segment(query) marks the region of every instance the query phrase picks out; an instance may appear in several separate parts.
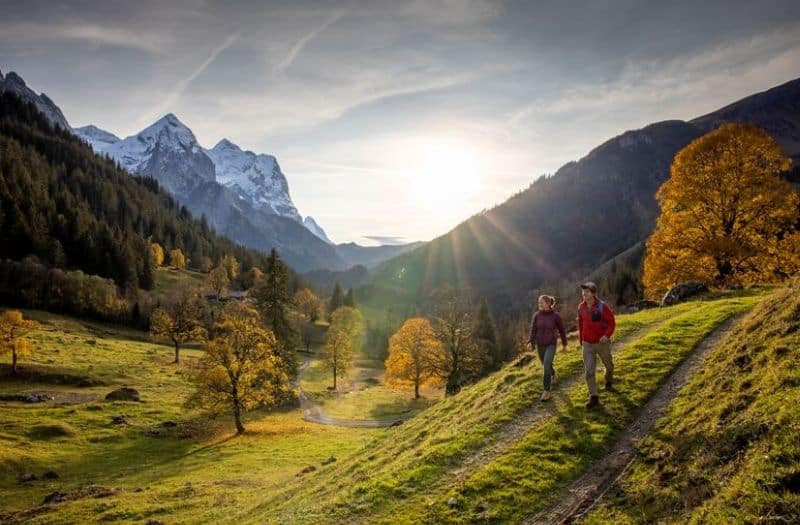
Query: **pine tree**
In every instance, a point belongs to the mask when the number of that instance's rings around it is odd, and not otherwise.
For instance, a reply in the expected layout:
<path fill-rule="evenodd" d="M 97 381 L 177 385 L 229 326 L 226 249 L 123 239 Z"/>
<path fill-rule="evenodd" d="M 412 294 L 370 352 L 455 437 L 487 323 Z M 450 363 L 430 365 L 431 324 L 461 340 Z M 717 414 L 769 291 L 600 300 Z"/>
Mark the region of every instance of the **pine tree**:
<path fill-rule="evenodd" d="M 502 364 L 502 356 L 499 349 L 495 324 L 490 312 L 487 300 L 484 298 L 480 304 L 475 317 L 474 335 L 476 342 L 480 349 L 480 353 L 486 356 L 483 372 L 485 373 L 492 370 L 496 370 L 500 368 Z"/>
<path fill-rule="evenodd" d="M 348 306 L 354 308 L 356 307 L 356 303 L 353 289 L 349 288 L 347 293 L 344 298 L 342 303 L 344 306 Z"/>
<path fill-rule="evenodd" d="M 266 327 L 272 330 L 280 344 L 284 358 L 289 365 L 292 374 L 296 373 L 296 365 L 293 352 L 299 345 L 298 335 L 294 325 L 289 318 L 289 313 L 292 302 L 292 297 L 289 285 L 288 269 L 281 259 L 274 247 L 268 256 L 264 275 L 255 287 L 254 296 L 263 321 Z"/>
<path fill-rule="evenodd" d="M 341 306 L 342 306 L 344 301 L 341 287 L 338 282 L 335 285 L 330 301 L 330 304 L 328 313 L 329 321 L 332 317 L 333 312 Z"/>

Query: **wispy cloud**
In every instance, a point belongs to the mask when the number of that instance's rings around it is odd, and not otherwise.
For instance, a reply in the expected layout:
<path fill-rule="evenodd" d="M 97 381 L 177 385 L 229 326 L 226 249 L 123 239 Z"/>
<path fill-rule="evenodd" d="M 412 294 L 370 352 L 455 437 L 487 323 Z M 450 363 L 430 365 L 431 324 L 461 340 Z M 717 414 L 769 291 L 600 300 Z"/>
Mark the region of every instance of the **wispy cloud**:
<path fill-rule="evenodd" d="M 74 40 L 101 46 L 113 46 L 123 48 L 134 49 L 154 54 L 160 53 L 165 48 L 165 38 L 163 34 L 149 33 L 145 34 L 118 27 L 85 23 L 71 24 L 18 23 L 0 28 L 0 39 L 28 42 L 43 41 Z"/>
<path fill-rule="evenodd" d="M 301 38 L 293 45 L 285 57 L 274 67 L 273 71 L 277 73 L 281 73 L 288 69 L 307 44 L 318 36 L 329 27 L 343 17 L 347 11 L 337 11 L 323 23 Z"/>
<path fill-rule="evenodd" d="M 145 117 L 141 121 L 146 122 L 160 116 L 174 106 L 179 99 L 194 80 L 208 68 L 221 53 L 233 45 L 239 38 L 239 33 L 235 33 L 228 36 L 220 45 L 213 49 L 207 58 L 189 75 L 180 81 L 175 87 L 164 99 L 161 103 L 157 106 Z"/>
<path fill-rule="evenodd" d="M 404 237 L 398 236 L 363 236 L 363 238 L 385 245 L 398 245 L 405 244 L 409 241 Z"/>

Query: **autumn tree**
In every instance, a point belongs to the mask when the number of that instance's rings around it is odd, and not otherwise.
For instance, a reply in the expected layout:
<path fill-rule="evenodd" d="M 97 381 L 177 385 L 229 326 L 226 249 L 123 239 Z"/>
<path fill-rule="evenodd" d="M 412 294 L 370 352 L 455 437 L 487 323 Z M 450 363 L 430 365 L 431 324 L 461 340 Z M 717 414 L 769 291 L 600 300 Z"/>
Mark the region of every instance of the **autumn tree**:
<path fill-rule="evenodd" d="M 793 231 L 798 219 L 798 196 L 789 184 L 777 175 L 790 166 L 790 161 L 767 133 L 755 126 L 742 124 L 727 124 L 693 141 L 676 155 L 671 168 L 671 175 L 656 194 L 661 210 L 655 231 L 647 244 L 643 281 L 649 297 L 655 298 L 679 281 L 698 280 L 719 286 L 774 280 L 797 270 L 796 259 L 784 256 L 786 252 L 793 251 Z"/>
<path fill-rule="evenodd" d="M 157 340 L 165 340 L 171 342 L 174 346 L 175 356 L 174 363 L 178 363 L 180 347 L 187 342 L 203 340 L 207 333 L 202 324 L 204 302 L 198 294 L 193 292 L 184 292 L 166 306 L 155 309 L 151 315 L 150 322 L 150 336 Z"/>
<path fill-rule="evenodd" d="M 233 281 L 239 274 L 240 264 L 234 256 L 226 254 L 221 258 L 219 265 L 225 269 L 229 281 Z"/>
<path fill-rule="evenodd" d="M 245 273 L 242 280 L 242 284 L 244 289 L 248 290 L 254 287 L 260 280 L 265 274 L 257 267 L 253 266 Z"/>
<path fill-rule="evenodd" d="M 226 293 L 230 283 L 226 269 L 221 264 L 210 271 L 206 279 L 206 285 L 210 289 L 215 292 L 218 301 L 224 293 Z"/>
<path fill-rule="evenodd" d="M 206 256 L 202 256 L 200 260 L 200 270 L 206 273 L 210 272 L 214 267 L 213 261 L 210 257 Z"/>
<path fill-rule="evenodd" d="M 6 310 L 0 316 L 0 355 L 10 352 L 12 356 L 12 375 L 18 374 L 17 364 L 18 358 L 32 354 L 32 345 L 25 337 L 30 331 L 38 326 L 35 321 L 24 319 L 22 312 L 15 310 Z"/>
<path fill-rule="evenodd" d="M 187 262 L 185 257 L 183 253 L 180 249 L 175 249 L 170 251 L 170 265 L 177 269 L 185 269 Z"/>
<path fill-rule="evenodd" d="M 308 321 L 313 322 L 318 319 L 321 306 L 321 301 L 311 290 L 304 288 L 296 293 L 294 296 L 294 303 L 299 313 L 305 317 Z"/>
<path fill-rule="evenodd" d="M 159 267 L 163 264 L 165 255 L 164 254 L 164 249 L 160 244 L 156 243 L 151 243 L 150 247 L 152 255 L 152 260 L 155 267 Z"/>
<path fill-rule="evenodd" d="M 435 333 L 444 350 L 442 361 L 437 364 L 439 374 L 446 379 L 445 392 L 447 396 L 457 393 L 465 383 L 479 376 L 486 358 L 485 350 L 475 343 L 474 324 L 467 305 L 457 297 L 450 295 L 442 298 L 436 308 L 436 314 L 432 324 Z"/>
<path fill-rule="evenodd" d="M 288 269 L 281 259 L 276 250 L 272 249 L 268 257 L 264 276 L 255 286 L 254 295 L 263 323 L 274 333 L 281 347 L 284 358 L 289 363 L 294 363 L 294 351 L 298 345 L 298 337 L 295 326 L 290 317 L 290 309 L 292 302 L 292 296 L 290 287 Z M 291 364 L 293 374 L 296 366 Z"/>
<path fill-rule="evenodd" d="M 222 316 L 215 328 L 216 337 L 206 343 L 204 356 L 200 359 L 194 378 L 197 389 L 190 402 L 217 413 L 231 411 L 238 434 L 245 432 L 242 416 L 244 412 L 259 407 L 275 406 L 290 396 L 291 388 L 286 364 L 282 358 L 277 340 L 270 330 L 263 328 L 257 311 L 240 303 L 229 303 L 223 310 Z"/>
<path fill-rule="evenodd" d="M 333 389 L 337 388 L 337 377 L 346 376 L 352 364 L 353 354 L 360 349 L 361 335 L 363 324 L 363 318 L 358 310 L 344 306 L 337 309 L 331 317 L 331 322 L 325 337 L 325 343 L 321 355 L 323 366 L 333 373 Z"/>
<path fill-rule="evenodd" d="M 439 384 L 446 378 L 440 375 L 441 369 L 440 364 L 445 361 L 441 344 L 437 338 L 429 321 L 423 318 L 411 318 L 406 321 L 390 339 L 389 344 L 389 355 L 385 362 L 387 383 L 392 384 L 410 384 L 414 386 L 415 399 L 420 398 L 419 389 L 421 385 L 430 384 Z"/>

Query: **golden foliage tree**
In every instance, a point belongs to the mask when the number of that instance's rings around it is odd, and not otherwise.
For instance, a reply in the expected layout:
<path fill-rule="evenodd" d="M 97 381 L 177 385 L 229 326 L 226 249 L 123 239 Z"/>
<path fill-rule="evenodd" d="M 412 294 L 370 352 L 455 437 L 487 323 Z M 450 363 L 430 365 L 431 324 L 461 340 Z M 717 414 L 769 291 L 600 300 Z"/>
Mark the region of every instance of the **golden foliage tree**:
<path fill-rule="evenodd" d="M 257 311 L 240 303 L 230 303 L 223 309 L 221 320 L 215 327 L 216 337 L 206 343 L 204 356 L 200 360 L 194 378 L 198 388 L 189 402 L 218 413 L 230 411 L 233 415 L 237 433 L 241 435 L 245 430 L 242 418 L 243 412 L 259 407 L 274 406 L 287 398 L 291 391 L 290 382 L 274 335 L 270 330 L 263 328 Z"/>
<path fill-rule="evenodd" d="M 790 166 L 790 161 L 767 133 L 755 126 L 742 124 L 727 124 L 691 142 L 675 156 L 671 169 L 671 177 L 662 185 L 656 196 L 661 208 L 655 231 L 647 244 L 643 280 L 649 297 L 657 297 L 678 281 L 697 280 L 719 286 L 774 280 L 797 270 L 796 241 L 793 231 L 798 218 L 798 196 L 789 184 L 777 175 Z"/>
<path fill-rule="evenodd" d="M 165 255 L 163 247 L 158 243 L 151 243 L 150 247 L 152 254 L 153 262 L 155 267 L 159 267 L 163 265 Z"/>
<path fill-rule="evenodd" d="M 218 301 L 222 295 L 226 292 L 230 283 L 227 271 L 222 265 L 220 265 L 210 271 L 206 279 L 206 284 L 216 295 Z"/>
<path fill-rule="evenodd" d="M 173 362 L 178 364 L 180 347 L 188 341 L 200 341 L 206 338 L 206 331 L 201 324 L 205 305 L 203 300 L 196 292 L 186 292 L 179 295 L 175 300 L 163 307 L 155 309 L 151 315 L 150 322 L 150 334 L 153 339 L 170 341 L 174 346 L 175 357 Z"/>
<path fill-rule="evenodd" d="M 233 281 L 239 274 L 240 264 L 236 258 L 232 255 L 224 255 L 220 261 L 219 266 L 224 268 L 227 274 L 229 281 Z"/>
<path fill-rule="evenodd" d="M 178 269 L 185 269 L 187 263 L 186 259 L 184 255 L 180 249 L 175 249 L 170 251 L 170 265 Z"/>
<path fill-rule="evenodd" d="M 0 314 L 0 355 L 10 352 L 12 355 L 12 375 L 18 374 L 17 365 L 18 358 L 32 354 L 32 347 L 29 341 L 24 336 L 39 325 L 33 320 L 26 320 L 21 312 L 17 310 L 8 310 Z"/>
<path fill-rule="evenodd" d="M 445 395 L 451 395 L 457 393 L 464 384 L 478 377 L 484 366 L 487 356 L 484 348 L 477 344 L 474 330 L 475 326 L 468 305 L 452 294 L 447 294 L 439 300 L 437 307 L 437 314 L 432 323 L 433 329 L 443 349 L 443 359 L 438 365 L 438 374 L 446 378 L 445 389 Z"/>
<path fill-rule="evenodd" d="M 264 277 L 264 273 L 259 267 L 253 266 L 244 275 L 242 284 L 244 288 L 248 290 L 252 288 Z"/>
<path fill-rule="evenodd" d="M 360 347 L 363 324 L 363 318 L 360 312 L 354 308 L 341 306 L 331 316 L 331 322 L 325 337 L 325 344 L 321 353 L 324 368 L 333 372 L 333 388 L 336 389 L 338 376 L 347 376 L 348 371 L 352 365 L 353 355 Z"/>
<path fill-rule="evenodd" d="M 314 322 L 320 317 L 321 301 L 311 290 L 304 288 L 296 293 L 294 297 L 294 303 L 299 313 L 300 313 L 309 321 Z"/>
<path fill-rule="evenodd" d="M 387 383 L 391 384 L 406 385 L 410 384 L 414 386 L 415 399 L 420 398 L 419 389 L 421 385 L 430 384 L 441 384 L 444 378 L 441 374 L 441 365 L 444 361 L 444 352 L 429 321 L 423 318 L 411 318 L 406 321 L 390 339 L 389 344 L 389 355 L 385 362 L 386 369 Z"/>

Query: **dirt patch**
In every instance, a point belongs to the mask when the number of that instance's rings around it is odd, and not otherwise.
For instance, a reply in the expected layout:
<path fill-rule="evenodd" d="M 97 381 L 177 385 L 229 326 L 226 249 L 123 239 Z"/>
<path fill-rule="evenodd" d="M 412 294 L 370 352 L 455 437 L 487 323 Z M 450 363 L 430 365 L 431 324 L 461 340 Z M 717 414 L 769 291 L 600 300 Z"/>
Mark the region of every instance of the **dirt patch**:
<path fill-rule="evenodd" d="M 548 509 L 529 518 L 523 523 L 538 524 L 559 524 L 572 523 L 579 520 L 597 504 L 614 484 L 623 477 L 628 468 L 637 457 L 636 443 L 650 431 L 657 420 L 664 414 L 670 403 L 686 383 L 691 374 L 720 342 L 729 331 L 744 315 L 732 317 L 704 339 L 695 349 L 692 354 L 677 367 L 639 412 L 638 416 L 622 433 L 613 447 L 605 456 L 591 465 L 585 474 L 572 483 L 568 493 L 559 498 L 558 503 Z"/>

